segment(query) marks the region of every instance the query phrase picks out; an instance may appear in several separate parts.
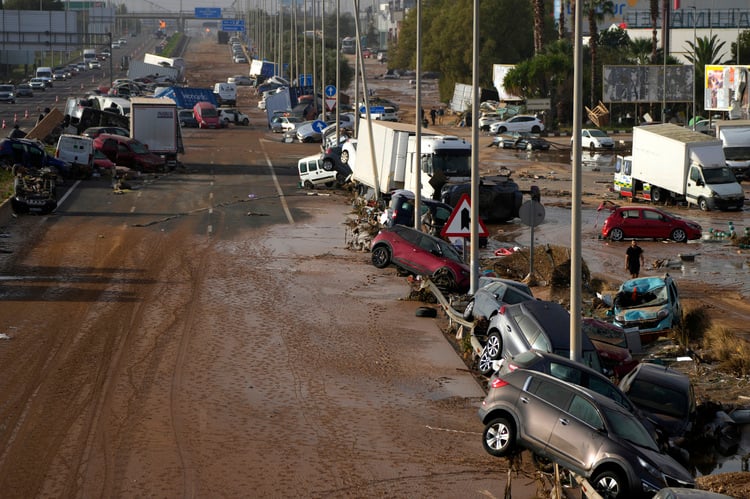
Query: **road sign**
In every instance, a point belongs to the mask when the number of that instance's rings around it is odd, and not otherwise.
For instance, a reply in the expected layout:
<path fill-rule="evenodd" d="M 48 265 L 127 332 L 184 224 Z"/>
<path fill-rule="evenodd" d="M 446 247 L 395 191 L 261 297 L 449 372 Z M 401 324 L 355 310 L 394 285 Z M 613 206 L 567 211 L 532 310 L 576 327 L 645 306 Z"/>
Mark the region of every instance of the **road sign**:
<path fill-rule="evenodd" d="M 232 19 L 227 20 L 222 20 L 221 27 L 221 31 L 234 32 L 245 32 L 245 24 L 244 20 Z"/>
<path fill-rule="evenodd" d="M 330 98 L 335 97 L 337 90 L 335 86 L 333 85 L 327 85 L 325 88 L 325 95 Z"/>
<path fill-rule="evenodd" d="M 529 226 L 534 227 L 539 225 L 544 222 L 545 216 L 545 210 L 543 205 L 537 201 L 533 200 L 528 200 L 522 204 L 519 210 L 519 216 L 523 224 Z"/>
<path fill-rule="evenodd" d="M 311 74 L 305 74 L 303 75 L 299 75 L 299 82 L 301 87 L 311 87 L 313 79 Z"/>
<path fill-rule="evenodd" d="M 470 237 L 471 233 L 471 208 L 469 194 L 463 194 L 459 201 L 456 205 L 448 220 L 441 231 L 441 235 L 445 237 Z M 488 237 L 489 233 L 481 217 L 478 221 L 478 237 Z"/>
<path fill-rule="evenodd" d="M 321 134 L 322 130 L 328 126 L 326 122 L 321 120 L 315 120 L 311 125 L 314 131 Z"/>
<path fill-rule="evenodd" d="M 194 14 L 196 18 L 221 19 L 222 17 L 222 13 L 221 8 L 195 7 Z"/>
<path fill-rule="evenodd" d="M 336 99 L 325 99 L 325 100 L 327 111 L 331 111 L 331 110 L 335 109 L 336 105 Z"/>
<path fill-rule="evenodd" d="M 370 113 L 373 114 L 382 114 L 386 111 L 385 110 L 384 106 L 370 106 Z M 364 106 L 360 106 L 360 113 L 363 115 L 366 111 Z"/>

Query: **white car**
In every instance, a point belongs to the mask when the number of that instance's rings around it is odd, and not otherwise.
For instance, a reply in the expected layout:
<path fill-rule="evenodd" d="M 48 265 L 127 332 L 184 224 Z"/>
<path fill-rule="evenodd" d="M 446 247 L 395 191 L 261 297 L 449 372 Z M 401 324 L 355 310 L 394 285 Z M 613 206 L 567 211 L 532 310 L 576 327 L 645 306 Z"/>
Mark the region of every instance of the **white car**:
<path fill-rule="evenodd" d="M 356 158 L 357 143 L 357 139 L 353 138 L 350 138 L 344 142 L 341 147 L 341 154 L 340 158 L 342 164 L 348 165 L 351 167 L 355 164 Z"/>
<path fill-rule="evenodd" d="M 479 129 L 483 131 L 489 131 L 492 124 L 499 122 L 504 120 L 501 114 L 495 113 L 488 113 L 490 114 L 485 114 L 479 117 L 478 122 Z"/>
<path fill-rule="evenodd" d="M 504 121 L 495 122 L 490 125 L 490 132 L 494 134 L 502 134 L 510 131 L 514 131 L 535 133 L 539 133 L 544 130 L 544 124 L 539 119 L 534 116 L 522 115 L 516 115 Z"/>
<path fill-rule="evenodd" d="M 296 127 L 305 122 L 301 117 L 295 116 L 276 116 L 272 119 L 270 127 L 273 133 L 282 133 L 296 130 Z"/>
<path fill-rule="evenodd" d="M 243 113 L 235 108 L 218 108 L 219 118 L 225 127 L 232 123 L 245 126 L 249 126 L 249 116 Z"/>
<path fill-rule="evenodd" d="M 583 129 L 581 132 L 581 148 L 593 150 L 602 149 L 613 149 L 615 144 L 613 139 L 607 135 L 604 131 L 597 129 Z"/>

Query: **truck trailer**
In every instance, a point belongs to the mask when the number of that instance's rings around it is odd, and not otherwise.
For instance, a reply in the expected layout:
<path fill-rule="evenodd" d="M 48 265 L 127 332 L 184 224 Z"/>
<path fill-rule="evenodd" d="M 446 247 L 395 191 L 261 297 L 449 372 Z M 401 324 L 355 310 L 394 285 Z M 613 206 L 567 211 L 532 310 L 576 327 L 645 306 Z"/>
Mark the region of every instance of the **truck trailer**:
<path fill-rule="evenodd" d="M 172 99 L 180 109 L 192 109 L 199 102 L 206 101 L 218 107 L 216 98 L 211 88 L 205 88 L 185 87 L 171 86 L 169 87 L 157 87 L 154 92 L 154 98 L 165 97 Z"/>
<path fill-rule="evenodd" d="M 726 165 L 722 142 L 714 137 L 672 124 L 658 124 L 633 128 L 632 156 L 618 156 L 615 167 L 615 190 L 621 197 L 634 199 L 639 197 L 657 204 L 685 202 L 689 205 L 695 205 L 705 212 L 712 209 L 727 210 L 741 210 L 744 204 L 744 192 L 731 171 Z"/>
<path fill-rule="evenodd" d="M 140 78 L 150 78 L 154 79 L 162 77 L 167 77 L 175 82 L 179 81 L 180 69 L 169 66 L 148 63 L 141 61 L 130 61 L 126 76 L 133 81 Z"/>
<path fill-rule="evenodd" d="M 168 168 L 173 169 L 179 164 L 178 155 L 184 153 L 181 131 L 178 115 L 178 108 L 173 99 L 164 98 L 132 97 L 131 102 L 130 127 L 130 137 L 135 139 L 148 146 L 149 151 L 164 157 Z"/>
<path fill-rule="evenodd" d="M 727 166 L 732 170 L 738 181 L 743 180 L 749 176 L 750 162 L 750 120 L 719 120 L 714 122 L 716 137 L 722 141 Z"/>

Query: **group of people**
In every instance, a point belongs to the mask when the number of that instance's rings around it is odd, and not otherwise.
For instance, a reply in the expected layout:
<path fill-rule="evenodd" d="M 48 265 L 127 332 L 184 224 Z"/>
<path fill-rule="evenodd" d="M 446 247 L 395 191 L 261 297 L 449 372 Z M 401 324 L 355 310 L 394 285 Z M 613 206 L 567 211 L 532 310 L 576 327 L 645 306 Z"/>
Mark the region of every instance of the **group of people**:
<path fill-rule="evenodd" d="M 445 111 L 442 107 L 436 107 L 434 106 L 430 109 L 429 114 L 431 123 L 433 126 L 437 124 L 442 125 Z M 421 119 L 424 126 L 427 126 L 429 122 L 427 120 L 425 116 L 425 112 L 423 108 L 420 110 L 421 114 Z"/>

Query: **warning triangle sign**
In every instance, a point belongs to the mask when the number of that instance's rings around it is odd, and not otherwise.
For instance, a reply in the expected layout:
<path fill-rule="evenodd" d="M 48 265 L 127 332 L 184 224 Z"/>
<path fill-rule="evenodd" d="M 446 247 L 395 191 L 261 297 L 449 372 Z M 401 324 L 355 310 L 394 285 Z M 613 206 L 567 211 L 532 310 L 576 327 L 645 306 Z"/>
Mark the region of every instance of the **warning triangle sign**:
<path fill-rule="evenodd" d="M 441 231 L 441 235 L 445 237 L 471 237 L 471 208 L 469 194 L 463 194 L 459 201 L 456 205 L 448 220 Z M 478 224 L 478 237 L 488 237 L 489 233 L 483 221 L 479 217 Z"/>

